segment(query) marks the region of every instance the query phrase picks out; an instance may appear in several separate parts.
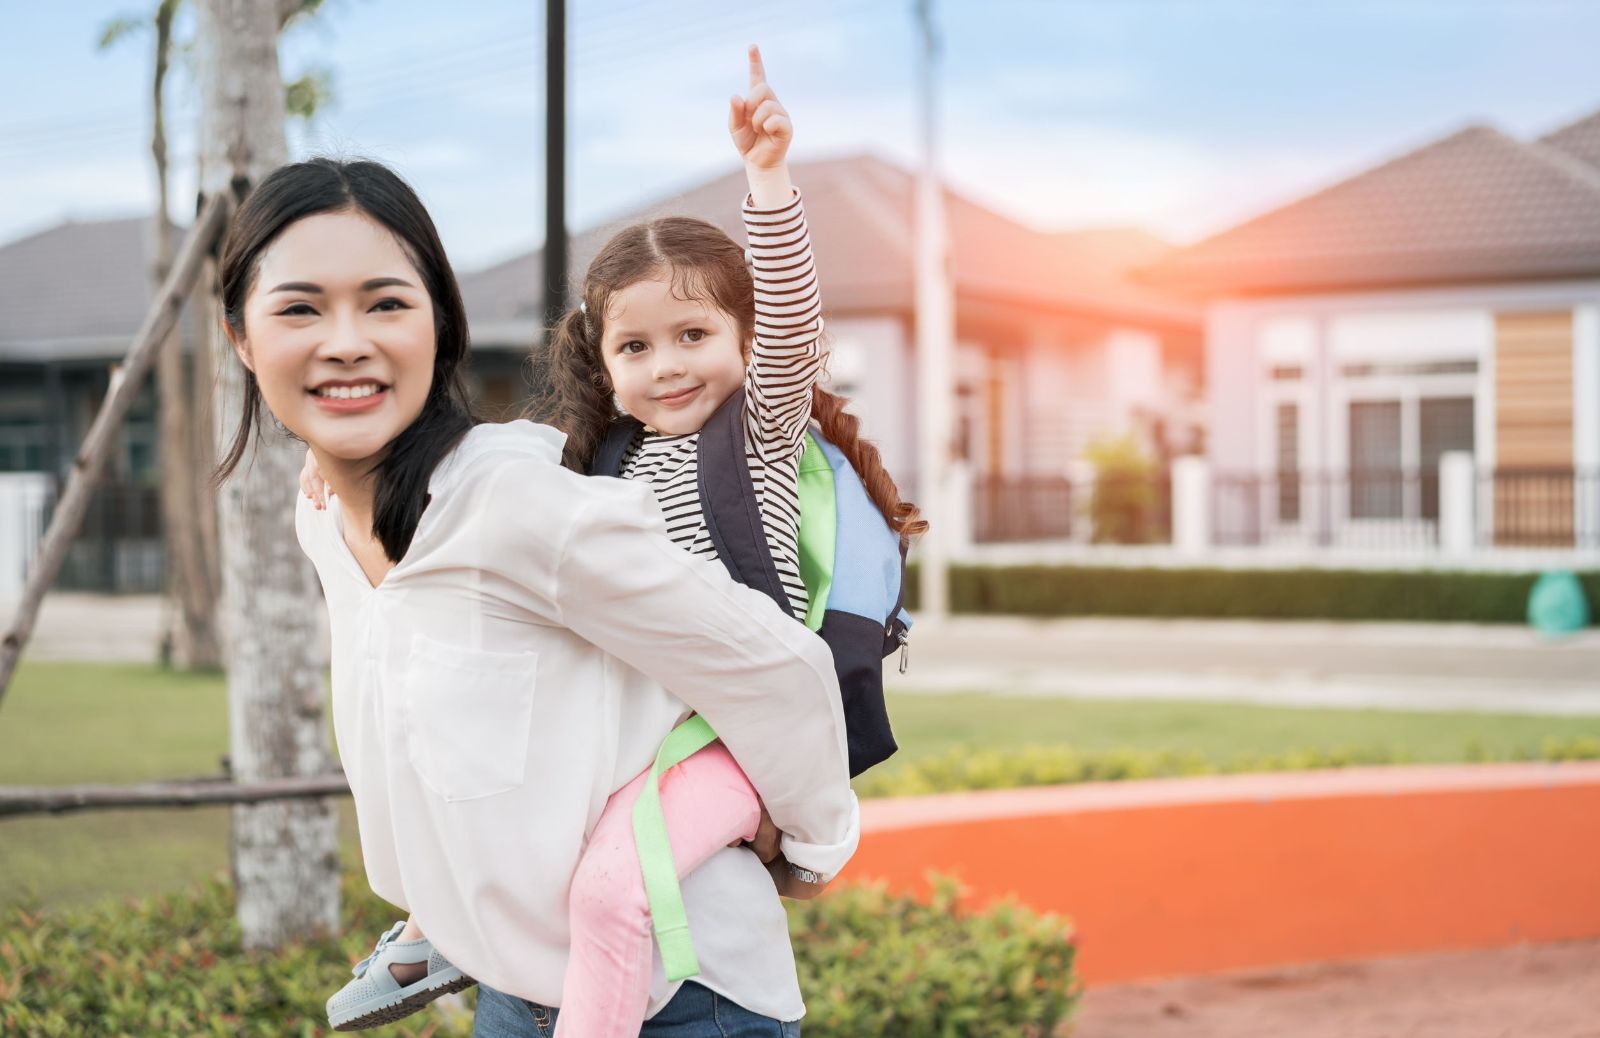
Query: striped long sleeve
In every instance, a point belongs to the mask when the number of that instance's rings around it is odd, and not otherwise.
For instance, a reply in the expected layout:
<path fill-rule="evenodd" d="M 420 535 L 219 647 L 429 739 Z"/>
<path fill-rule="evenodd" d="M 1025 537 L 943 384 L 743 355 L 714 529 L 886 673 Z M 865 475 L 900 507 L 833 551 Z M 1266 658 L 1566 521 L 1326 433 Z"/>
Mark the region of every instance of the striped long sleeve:
<path fill-rule="evenodd" d="M 747 434 L 752 452 L 768 462 L 799 453 L 810 414 L 812 389 L 820 372 L 822 318 L 817 278 L 802 200 L 798 192 L 789 205 L 777 210 L 756 210 L 747 196 L 743 212 L 748 236 L 755 292 L 755 328 L 753 358 L 746 375 L 747 405 Z"/>

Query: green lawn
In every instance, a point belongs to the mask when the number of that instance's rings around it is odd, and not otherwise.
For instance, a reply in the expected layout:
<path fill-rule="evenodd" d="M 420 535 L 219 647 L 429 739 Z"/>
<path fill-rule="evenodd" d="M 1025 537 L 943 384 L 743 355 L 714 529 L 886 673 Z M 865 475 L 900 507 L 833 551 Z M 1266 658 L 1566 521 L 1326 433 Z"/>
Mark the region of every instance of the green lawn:
<path fill-rule="evenodd" d="M 890 704 L 902 752 L 885 770 L 962 747 L 1072 746 L 1083 752 L 1128 748 L 1195 752 L 1218 762 L 1301 749 L 1352 747 L 1393 749 L 1414 760 L 1460 760 L 1474 744 L 1494 757 L 1537 748 L 1544 738 L 1600 737 L 1600 719 L 1296 709 L 1210 704 L 1066 700 L 975 695 L 935 696 L 897 695 Z M 136 781 L 217 773 L 226 745 L 226 702 L 221 676 L 176 674 L 145 666 L 32 663 L 23 666 L 0 712 L 0 784 L 55 784 Z M 47 906 L 184 889 L 197 878 L 227 869 L 227 808 L 107 812 L 0 820 L 0 907 L 35 898 Z M 345 850 L 354 855 L 354 817 L 346 800 L 342 813 Z"/>

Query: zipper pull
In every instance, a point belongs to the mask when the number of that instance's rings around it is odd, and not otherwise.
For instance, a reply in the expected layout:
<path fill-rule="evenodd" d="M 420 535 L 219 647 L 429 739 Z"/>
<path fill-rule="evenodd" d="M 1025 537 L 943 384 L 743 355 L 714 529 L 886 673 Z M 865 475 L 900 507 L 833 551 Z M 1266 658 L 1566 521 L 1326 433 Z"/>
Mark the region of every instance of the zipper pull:
<path fill-rule="evenodd" d="M 903 630 L 899 635 L 899 640 L 901 647 L 898 672 L 903 675 L 907 672 L 909 663 L 909 633 Z"/>

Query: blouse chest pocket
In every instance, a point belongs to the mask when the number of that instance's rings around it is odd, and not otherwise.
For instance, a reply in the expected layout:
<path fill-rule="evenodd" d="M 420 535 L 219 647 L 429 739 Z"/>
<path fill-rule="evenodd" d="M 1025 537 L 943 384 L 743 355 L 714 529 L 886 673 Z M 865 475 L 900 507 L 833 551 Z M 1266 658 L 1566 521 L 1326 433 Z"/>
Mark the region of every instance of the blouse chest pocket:
<path fill-rule="evenodd" d="M 530 741 L 537 654 L 532 652 L 506 653 L 459 648 L 421 637 L 414 638 L 404 681 L 403 715 L 409 759 L 424 783 L 448 802 L 486 797 L 518 787 L 524 780 Z"/>

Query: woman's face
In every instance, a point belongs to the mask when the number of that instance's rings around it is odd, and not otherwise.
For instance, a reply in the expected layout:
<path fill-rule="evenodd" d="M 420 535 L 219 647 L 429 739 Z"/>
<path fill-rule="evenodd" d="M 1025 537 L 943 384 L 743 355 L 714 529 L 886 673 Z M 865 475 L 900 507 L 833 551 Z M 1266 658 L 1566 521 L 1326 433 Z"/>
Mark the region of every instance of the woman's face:
<path fill-rule="evenodd" d="M 396 237 L 380 224 L 357 212 L 334 212 L 307 217 L 287 227 L 264 251 L 244 306 L 244 333 L 235 344 L 247 367 L 255 373 L 266 405 L 282 424 L 310 445 L 322 464 L 373 460 L 419 415 L 431 389 L 436 343 L 433 305 L 423 281 Z"/>

